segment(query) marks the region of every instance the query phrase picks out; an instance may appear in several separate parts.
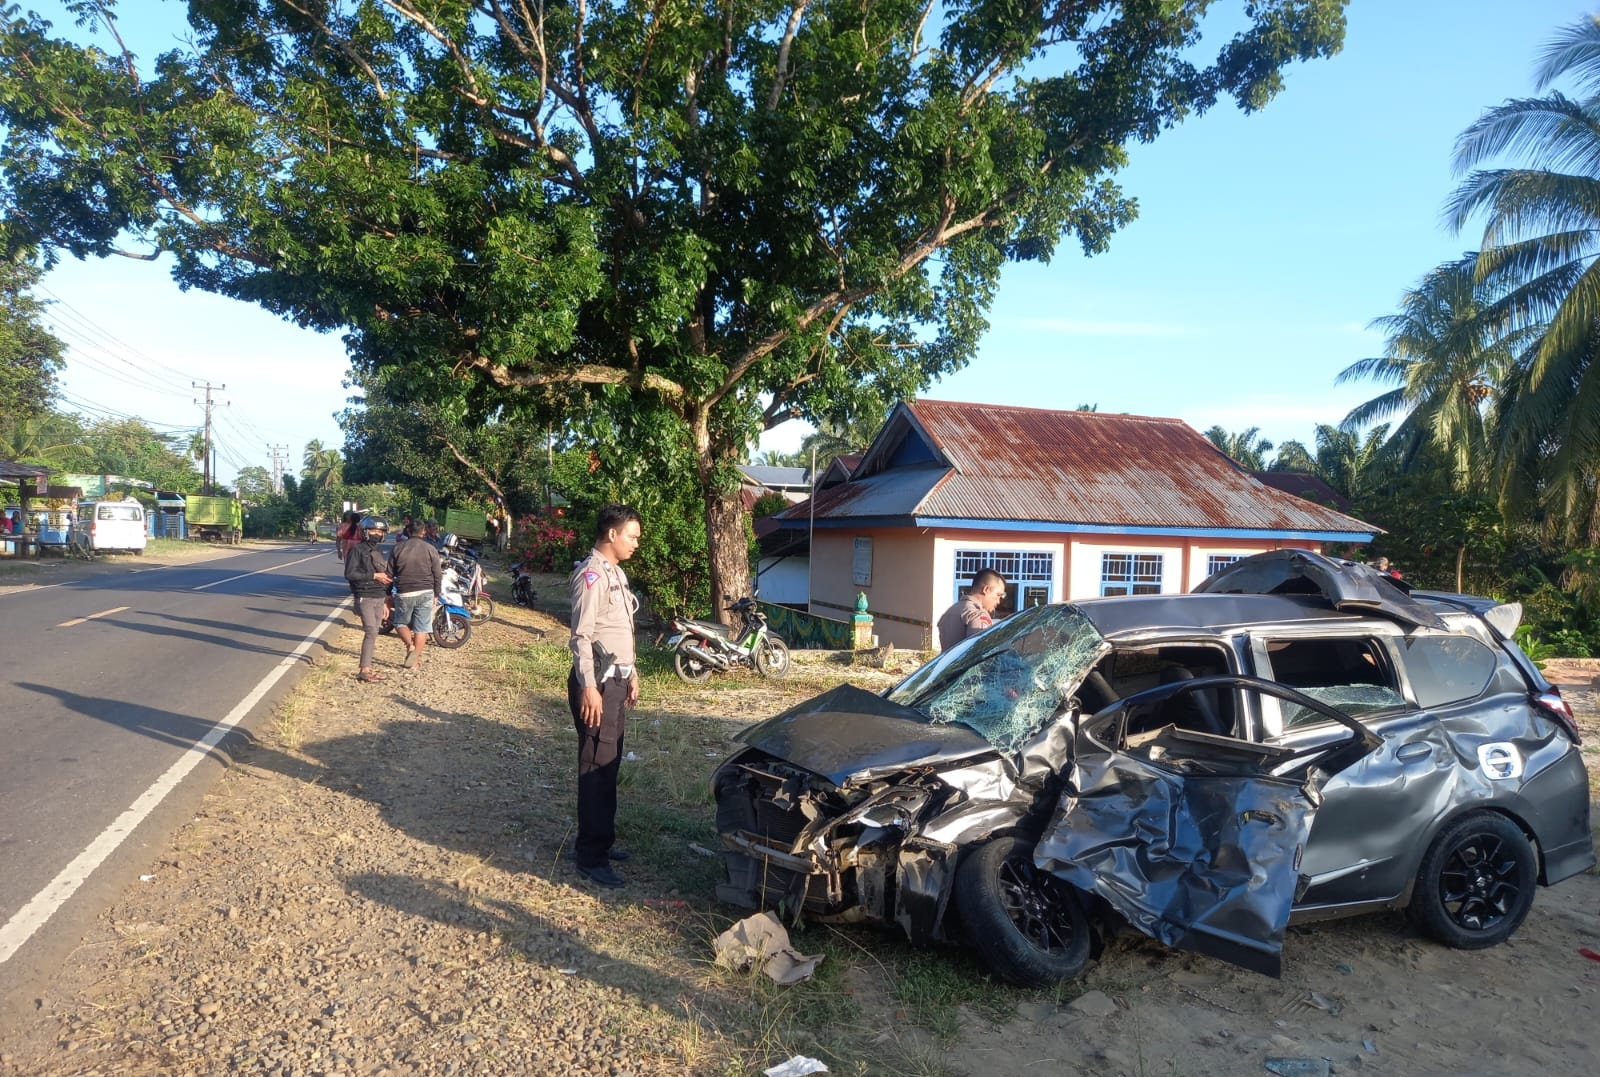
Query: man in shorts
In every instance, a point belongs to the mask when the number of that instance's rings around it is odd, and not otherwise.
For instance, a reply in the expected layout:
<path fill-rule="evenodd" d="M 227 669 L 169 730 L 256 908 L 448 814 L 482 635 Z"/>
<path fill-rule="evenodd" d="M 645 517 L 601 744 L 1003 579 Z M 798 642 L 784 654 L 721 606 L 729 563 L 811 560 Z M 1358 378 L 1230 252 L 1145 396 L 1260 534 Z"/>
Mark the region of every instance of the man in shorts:
<path fill-rule="evenodd" d="M 427 542 L 398 542 L 390 556 L 389 573 L 395 580 L 396 597 L 392 618 L 396 633 L 407 646 L 406 670 L 415 670 L 420 667 L 423 651 L 433 623 L 436 601 L 442 590 L 442 565 L 438 549 Z M 414 521 L 408 528 L 411 539 L 418 537 L 422 526 Z"/>

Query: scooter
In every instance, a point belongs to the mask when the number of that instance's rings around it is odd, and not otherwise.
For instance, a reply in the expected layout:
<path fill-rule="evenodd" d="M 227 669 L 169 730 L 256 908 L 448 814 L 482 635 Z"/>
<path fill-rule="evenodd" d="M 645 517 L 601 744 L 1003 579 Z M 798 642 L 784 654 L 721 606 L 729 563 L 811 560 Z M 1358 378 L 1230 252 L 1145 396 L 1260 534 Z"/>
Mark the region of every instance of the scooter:
<path fill-rule="evenodd" d="M 485 575 L 478 560 L 460 546 L 443 548 L 441 554 L 443 563 L 456 571 L 461 581 L 464 607 L 470 612 L 472 624 L 485 623 L 493 618 L 494 610 L 493 598 L 487 593 Z"/>
<path fill-rule="evenodd" d="M 456 649 L 465 644 L 471 636 L 472 613 L 466 606 L 462 578 L 454 567 L 447 563 L 444 566 L 440 599 L 436 601 L 431 637 L 432 644 L 447 649 Z M 380 633 L 387 634 L 394 632 L 392 602 L 380 625 Z"/>
<path fill-rule="evenodd" d="M 752 597 L 745 597 L 724 608 L 740 617 L 740 629 L 737 636 L 731 636 L 728 627 L 716 621 L 692 619 L 674 619 L 671 626 L 674 634 L 667 642 L 674 653 L 674 668 L 680 679 L 691 684 L 703 683 L 715 672 L 727 672 L 736 668 L 750 667 L 763 677 L 784 677 L 790 669 L 790 649 L 781 638 L 769 631 L 766 617 Z M 724 595 L 724 601 L 731 601 L 731 596 Z"/>

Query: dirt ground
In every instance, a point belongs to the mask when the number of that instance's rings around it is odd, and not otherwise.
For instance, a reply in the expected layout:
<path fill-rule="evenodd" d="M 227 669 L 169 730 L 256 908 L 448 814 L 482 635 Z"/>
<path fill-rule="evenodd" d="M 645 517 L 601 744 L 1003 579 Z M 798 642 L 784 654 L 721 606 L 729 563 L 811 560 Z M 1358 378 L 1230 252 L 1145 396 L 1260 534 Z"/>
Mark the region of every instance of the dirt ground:
<path fill-rule="evenodd" d="M 805 662 L 783 683 L 731 677 L 688 689 L 656 663 L 629 729 L 619 824 L 633 857 L 625 890 L 601 892 L 576 875 L 563 856 L 572 828 L 571 731 L 564 698 L 564 626 L 546 610 L 520 610 L 502 601 L 497 618 L 457 652 L 432 651 L 420 674 L 401 674 L 399 643 L 380 639 L 381 685 L 354 684 L 355 620 L 333 631 L 313 673 L 207 798 L 204 809 L 158 854 L 26 1010 L 0 1026 L 0 1073 L 31 1077 L 98 1074 L 754 1074 L 797 1053 L 824 1059 L 832 1073 L 925 1075 L 1338 1073 L 1528 1075 L 1593 1073 L 1600 1065 L 1600 963 L 1579 951 L 1600 949 L 1600 878 L 1588 874 L 1539 893 L 1530 920 L 1507 945 L 1476 953 L 1450 951 L 1418 937 L 1397 913 L 1292 929 L 1279 981 L 1134 938 L 1115 940 L 1081 980 L 1044 993 L 992 985 L 961 951 L 915 952 L 888 934 L 812 927 L 795 935 L 798 948 L 827 955 L 815 982 L 783 990 L 711 965 L 710 939 L 740 913 L 716 905 L 710 894 L 719 874 L 706 778 L 739 729 L 844 678 L 880 688 L 889 677 L 873 670 Z M 1600 662 L 1569 663 L 1550 670 L 1580 711 L 1592 773 L 1600 740 L 1594 681 Z"/>

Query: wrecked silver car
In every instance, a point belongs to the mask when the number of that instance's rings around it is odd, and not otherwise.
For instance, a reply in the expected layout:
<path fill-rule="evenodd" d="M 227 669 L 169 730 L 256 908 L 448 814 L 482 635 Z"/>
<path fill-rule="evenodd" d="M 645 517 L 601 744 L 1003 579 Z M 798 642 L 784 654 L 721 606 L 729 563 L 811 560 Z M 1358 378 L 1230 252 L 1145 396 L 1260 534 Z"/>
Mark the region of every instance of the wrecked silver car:
<path fill-rule="evenodd" d="M 1032 986 L 1076 976 L 1107 931 L 1125 923 L 1159 940 L 1276 975 L 1288 922 L 1403 906 L 1421 929 L 1452 947 L 1483 947 L 1503 941 L 1527 916 L 1536 884 L 1550 885 L 1593 866 L 1587 779 L 1570 710 L 1509 638 L 1521 610 L 1466 596 L 1418 594 L 1366 567 L 1298 550 L 1248 558 L 1208 579 L 1195 594 L 1110 598 L 1030 609 L 951 649 L 881 696 L 844 685 L 745 731 L 744 745 L 713 777 L 727 878 L 717 896 L 741 907 L 774 907 L 793 917 L 898 924 L 914 942 L 967 940 L 999 976 Z"/>

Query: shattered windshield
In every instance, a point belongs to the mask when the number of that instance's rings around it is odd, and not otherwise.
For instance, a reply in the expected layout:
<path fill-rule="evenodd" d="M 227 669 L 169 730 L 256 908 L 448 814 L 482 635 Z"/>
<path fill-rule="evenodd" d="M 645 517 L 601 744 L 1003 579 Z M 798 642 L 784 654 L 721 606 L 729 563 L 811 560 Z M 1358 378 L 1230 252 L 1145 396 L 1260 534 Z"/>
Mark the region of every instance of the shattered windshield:
<path fill-rule="evenodd" d="M 1001 750 L 1012 751 L 1057 714 L 1107 647 L 1102 636 L 1075 605 L 1052 605 L 1025 611 L 966 641 L 916 671 L 887 695 L 890 700 L 923 712 L 935 724 L 960 724 L 972 729 Z"/>

